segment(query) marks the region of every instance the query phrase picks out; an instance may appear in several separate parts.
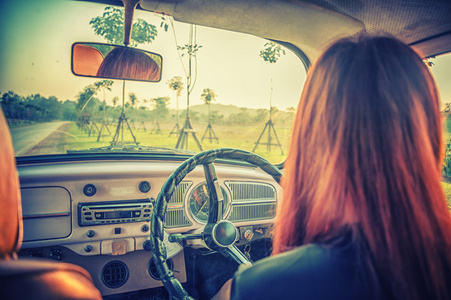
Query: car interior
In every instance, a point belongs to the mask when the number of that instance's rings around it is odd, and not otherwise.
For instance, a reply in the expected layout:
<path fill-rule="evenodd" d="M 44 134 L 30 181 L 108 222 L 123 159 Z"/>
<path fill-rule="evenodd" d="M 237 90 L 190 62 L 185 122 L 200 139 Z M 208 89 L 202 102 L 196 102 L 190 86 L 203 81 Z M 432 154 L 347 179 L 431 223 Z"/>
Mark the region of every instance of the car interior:
<path fill-rule="evenodd" d="M 197 299 L 210 299 L 234 273 L 240 264 L 249 264 L 271 254 L 271 230 L 283 190 L 279 184 L 283 171 L 283 158 L 275 161 L 255 153 L 255 139 L 249 149 L 203 142 L 212 146 L 193 150 L 164 145 L 162 151 L 147 151 L 141 144 L 130 151 L 107 151 L 91 149 L 22 155 L 12 148 L 9 129 L 15 144 L 15 135 L 5 108 L 0 133 L 1 142 L 0 217 L 0 288 L 10 298 L 149 299 L 167 299 L 191 296 Z M 202 1 L 198 0 L 81 0 L 68 2 L 78 11 L 60 10 L 60 14 L 88 14 L 93 6 L 101 12 L 106 7 L 125 8 L 125 32 L 134 30 L 131 24 L 133 16 L 150 14 L 159 21 L 156 27 L 171 34 L 171 22 L 230 32 L 258 38 L 281 46 L 297 60 L 295 67 L 304 72 L 330 44 L 342 38 L 362 34 L 392 36 L 411 46 L 426 60 L 451 53 L 451 1 L 398 0 L 390 1 L 366 0 L 267 0 Z M 61 67 L 62 71 L 78 80 L 115 79 L 120 86 L 142 80 L 131 75 L 99 75 L 96 70 L 105 58 L 101 46 L 119 49 L 127 48 L 127 36 L 113 47 L 94 39 L 92 33 L 88 36 L 76 34 L 67 39 L 54 41 L 52 36 L 45 36 L 45 43 L 64 43 L 64 55 L 69 63 Z M 173 62 L 160 47 L 150 46 L 141 52 L 154 60 L 160 73 L 143 84 L 165 83 Z M 14 15 L 6 16 L 15 4 L 9 2 L 2 14 L 2 42 L 18 27 L 13 25 Z M 199 144 L 191 127 L 185 133 L 192 147 Z M 13 50 L 5 51 L 0 58 L 5 61 L 15 54 Z M 202 47 L 198 56 L 192 53 L 179 59 L 201 59 Z M 44 6 L 60 5 L 53 1 L 43 1 Z M 8 67 L 1 67 L 2 77 L 7 77 Z M 127 125 L 130 120 L 121 114 L 120 121 Z M 218 55 L 210 64 L 226 59 Z M 62 83 L 62 89 L 69 89 L 72 83 Z M 291 105 L 295 107 L 299 97 L 293 97 Z M 297 96 L 303 83 L 296 83 Z M 78 24 L 74 23 L 70 30 L 77 31 Z M 247 86 L 236 86 L 237 92 Z M 61 33 L 69 29 L 61 25 Z"/>

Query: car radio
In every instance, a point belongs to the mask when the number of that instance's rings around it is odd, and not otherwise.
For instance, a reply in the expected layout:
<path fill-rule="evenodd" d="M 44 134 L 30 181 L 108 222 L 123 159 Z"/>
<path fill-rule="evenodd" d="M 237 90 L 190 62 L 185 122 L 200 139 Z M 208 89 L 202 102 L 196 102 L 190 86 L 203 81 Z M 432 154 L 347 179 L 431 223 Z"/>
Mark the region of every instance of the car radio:
<path fill-rule="evenodd" d="M 145 199 L 141 200 L 137 200 L 116 202 L 88 203 L 82 203 L 78 204 L 78 220 L 79 226 L 106 225 L 112 224 L 137 222 L 146 221 L 150 221 L 153 208 L 153 204 L 150 199 Z"/>

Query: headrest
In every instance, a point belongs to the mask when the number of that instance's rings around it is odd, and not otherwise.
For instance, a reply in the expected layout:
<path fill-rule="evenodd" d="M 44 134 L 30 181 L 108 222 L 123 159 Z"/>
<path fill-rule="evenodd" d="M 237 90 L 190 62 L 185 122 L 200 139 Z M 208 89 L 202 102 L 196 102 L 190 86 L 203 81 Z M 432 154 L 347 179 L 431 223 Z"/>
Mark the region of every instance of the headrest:
<path fill-rule="evenodd" d="M 9 259 L 15 256 L 16 252 L 20 247 L 22 239 L 21 199 L 18 175 L 16 167 L 14 152 L 10 132 L 2 110 L 0 108 L 0 197 L 0 259 Z"/>
<path fill-rule="evenodd" d="M 80 44 L 75 44 L 73 50 L 73 72 L 78 75 L 91 76 L 96 76 L 99 68 L 104 58 L 101 52 L 96 48 Z"/>

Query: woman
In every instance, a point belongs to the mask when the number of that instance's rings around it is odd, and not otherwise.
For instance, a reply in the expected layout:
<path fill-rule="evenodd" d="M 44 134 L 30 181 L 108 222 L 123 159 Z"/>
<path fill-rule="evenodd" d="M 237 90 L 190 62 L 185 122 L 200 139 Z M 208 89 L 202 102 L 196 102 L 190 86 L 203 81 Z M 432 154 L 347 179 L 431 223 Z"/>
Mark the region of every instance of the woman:
<path fill-rule="evenodd" d="M 234 299 L 451 299 L 451 219 L 440 184 L 440 174 L 443 153 L 438 95 L 434 81 L 426 66 L 414 51 L 399 41 L 389 38 L 362 38 L 357 41 L 343 40 L 330 47 L 311 68 L 300 100 L 282 184 L 284 191 L 275 226 L 273 257 L 258 262 L 248 269 L 240 268 L 232 280 L 230 297 Z"/>

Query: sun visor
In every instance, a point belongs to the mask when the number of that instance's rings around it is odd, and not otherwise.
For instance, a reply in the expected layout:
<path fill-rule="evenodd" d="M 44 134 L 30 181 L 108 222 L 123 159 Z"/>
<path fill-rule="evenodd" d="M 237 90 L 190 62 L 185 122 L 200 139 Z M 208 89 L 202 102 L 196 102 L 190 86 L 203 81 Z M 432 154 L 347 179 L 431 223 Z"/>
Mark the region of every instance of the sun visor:
<path fill-rule="evenodd" d="M 422 57 L 426 57 L 438 55 L 445 53 L 451 52 L 451 32 L 446 32 L 448 33 L 443 34 L 430 38 L 411 44 L 411 45 Z"/>
<path fill-rule="evenodd" d="M 350 17 L 321 7 L 300 1 L 268 1 L 254 0 L 230 1 L 214 0 L 210 1 L 196 0 L 187 0 L 183 1 L 169 0 L 165 1 L 141 0 L 140 5 L 144 9 L 156 12 L 163 12 L 172 16 L 178 21 L 250 34 L 264 38 L 281 41 L 288 42 L 297 46 L 311 59 L 323 50 L 334 41 L 340 38 L 354 35 L 364 29 L 363 23 Z"/>

